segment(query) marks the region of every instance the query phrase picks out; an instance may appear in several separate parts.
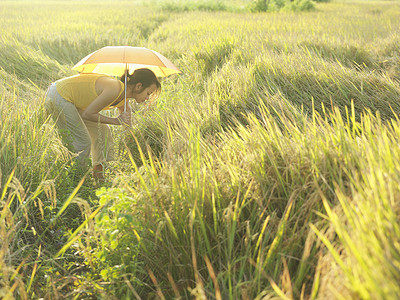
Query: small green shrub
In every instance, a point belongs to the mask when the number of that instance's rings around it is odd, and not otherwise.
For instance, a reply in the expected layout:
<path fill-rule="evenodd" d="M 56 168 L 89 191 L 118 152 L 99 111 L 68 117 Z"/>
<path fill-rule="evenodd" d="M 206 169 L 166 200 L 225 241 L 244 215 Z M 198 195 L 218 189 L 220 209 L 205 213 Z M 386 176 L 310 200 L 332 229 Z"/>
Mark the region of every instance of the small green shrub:
<path fill-rule="evenodd" d="M 255 12 L 260 12 L 267 11 L 268 9 L 268 4 L 266 0 L 254 0 L 249 6 L 250 11 Z"/>
<path fill-rule="evenodd" d="M 208 1 L 210 0 L 204 1 L 174 1 L 170 0 L 168 1 L 163 1 L 160 5 L 162 11 L 173 12 L 177 12 L 200 11 L 227 11 L 227 6 L 223 2 L 219 1 Z"/>
<path fill-rule="evenodd" d="M 282 10 L 289 11 L 306 11 L 313 10 L 315 7 L 313 0 L 293 0 L 295 1 L 287 0 L 255 0 L 249 4 L 249 10 L 253 12 L 267 12 L 278 11 Z"/>
<path fill-rule="evenodd" d="M 287 11 L 294 11 L 298 12 L 305 11 L 310 11 L 315 9 L 315 6 L 313 1 L 311 0 L 293 0 L 295 1 L 286 4 L 283 9 Z"/>
<path fill-rule="evenodd" d="M 117 283 L 124 280 L 124 276 L 131 281 L 135 281 L 135 275 L 139 261 L 135 258 L 141 250 L 141 237 L 143 229 L 143 224 L 141 224 L 140 207 L 136 207 L 136 201 L 132 197 L 128 196 L 124 190 L 116 188 L 106 189 L 101 187 L 96 193 L 99 198 L 99 205 L 105 208 L 97 215 L 93 230 L 97 234 L 91 239 L 93 244 L 92 252 L 88 258 L 93 268 L 91 271 L 95 274 L 99 274 L 102 280 Z M 118 291 L 112 292 L 117 294 L 124 295 L 125 299 L 129 299 L 129 295 L 133 297 L 128 285 L 118 285 Z M 111 285 L 109 290 L 113 290 L 116 287 Z M 97 239 L 93 238 L 97 236 Z"/>

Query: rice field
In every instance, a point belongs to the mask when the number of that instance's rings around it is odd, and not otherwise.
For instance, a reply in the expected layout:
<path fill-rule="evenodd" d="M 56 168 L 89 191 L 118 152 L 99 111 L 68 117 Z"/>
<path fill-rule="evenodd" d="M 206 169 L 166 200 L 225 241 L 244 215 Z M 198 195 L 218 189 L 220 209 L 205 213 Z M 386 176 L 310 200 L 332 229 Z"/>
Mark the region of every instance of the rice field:
<path fill-rule="evenodd" d="M 250 1 L 177 1 L 163 0 L 141 1 L 106 1 L 19 0 L 0 3 L 0 299 L 397 299 L 400 294 L 400 120 L 400 1 L 344 1 L 318 2 L 312 11 L 249 12 Z M 74 74 L 73 65 L 91 52 L 108 45 L 128 45 L 151 48 L 169 58 L 183 73 L 162 80 L 162 92 L 157 102 L 150 105 L 134 105 L 134 127 L 130 130 L 112 127 L 117 146 L 117 160 L 107 167 L 105 184 L 96 184 L 90 173 L 76 165 L 73 154 L 43 107 L 43 98 L 48 85 L 55 80 Z"/>

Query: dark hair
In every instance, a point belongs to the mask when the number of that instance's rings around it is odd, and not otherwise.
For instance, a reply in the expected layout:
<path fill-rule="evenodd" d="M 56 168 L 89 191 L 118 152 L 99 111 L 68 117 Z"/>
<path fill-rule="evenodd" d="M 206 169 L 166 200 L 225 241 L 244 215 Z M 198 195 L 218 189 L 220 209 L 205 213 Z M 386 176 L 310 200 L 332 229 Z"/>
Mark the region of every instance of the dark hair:
<path fill-rule="evenodd" d="M 161 86 L 160 82 L 154 73 L 154 72 L 149 69 L 145 68 L 140 68 L 142 69 L 136 69 L 130 76 L 128 71 L 127 84 L 130 85 L 134 85 L 138 83 L 142 83 L 142 90 L 154 84 L 156 85 L 155 98 L 157 98 L 161 91 Z M 121 76 L 120 80 L 125 83 L 125 79 L 126 73 Z"/>

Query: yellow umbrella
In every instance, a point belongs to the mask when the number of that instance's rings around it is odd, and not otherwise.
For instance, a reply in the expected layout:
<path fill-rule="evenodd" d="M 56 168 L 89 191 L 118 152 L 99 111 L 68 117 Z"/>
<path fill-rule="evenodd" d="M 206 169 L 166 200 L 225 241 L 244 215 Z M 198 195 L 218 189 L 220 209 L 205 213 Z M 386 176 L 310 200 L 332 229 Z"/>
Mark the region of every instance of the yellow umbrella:
<path fill-rule="evenodd" d="M 136 69 L 143 68 L 147 68 L 153 71 L 157 77 L 165 77 L 174 74 L 182 73 L 174 64 L 158 52 L 142 47 L 120 46 L 107 46 L 93 52 L 84 58 L 73 67 L 72 69 L 82 73 L 98 73 L 116 76 L 120 76 L 127 72 L 131 72 Z M 125 105 L 126 103 L 126 80 L 125 82 Z"/>

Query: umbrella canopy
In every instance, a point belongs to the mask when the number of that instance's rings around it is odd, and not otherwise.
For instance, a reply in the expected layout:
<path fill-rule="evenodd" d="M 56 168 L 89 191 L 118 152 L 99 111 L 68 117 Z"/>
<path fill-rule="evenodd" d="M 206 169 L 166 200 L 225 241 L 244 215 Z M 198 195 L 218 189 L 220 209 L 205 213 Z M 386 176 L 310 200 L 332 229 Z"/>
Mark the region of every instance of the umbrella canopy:
<path fill-rule="evenodd" d="M 153 71 L 157 77 L 165 77 L 174 74 L 182 73 L 174 64 L 158 52 L 142 47 L 120 46 L 106 46 L 88 55 L 75 65 L 72 69 L 82 73 L 96 73 L 117 76 L 121 76 L 127 72 L 131 72 L 140 68 L 147 68 Z M 125 78 L 125 104 L 124 111 L 126 111 L 126 89 L 127 83 Z"/>
<path fill-rule="evenodd" d="M 147 68 L 153 71 L 157 77 L 164 77 L 181 72 L 174 64 L 158 52 L 142 47 L 120 46 L 107 46 L 95 51 L 84 58 L 73 67 L 72 69 L 82 73 L 97 73 L 118 76 L 123 75 L 126 70 L 132 71 L 139 68 Z"/>

